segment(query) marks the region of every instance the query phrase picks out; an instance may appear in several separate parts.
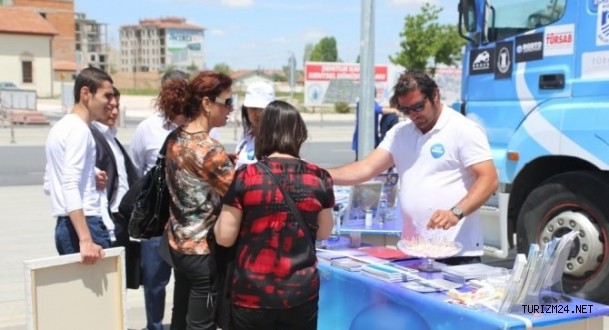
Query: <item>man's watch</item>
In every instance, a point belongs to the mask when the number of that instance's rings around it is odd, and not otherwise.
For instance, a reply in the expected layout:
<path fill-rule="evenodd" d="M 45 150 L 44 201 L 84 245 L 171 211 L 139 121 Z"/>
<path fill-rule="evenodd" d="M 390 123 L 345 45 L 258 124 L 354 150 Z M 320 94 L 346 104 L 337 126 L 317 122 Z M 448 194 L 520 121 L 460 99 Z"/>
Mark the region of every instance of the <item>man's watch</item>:
<path fill-rule="evenodd" d="M 450 210 L 456 217 L 457 215 L 458 220 L 460 220 L 464 217 L 464 213 L 463 212 L 458 206 L 455 206 L 450 209 Z"/>

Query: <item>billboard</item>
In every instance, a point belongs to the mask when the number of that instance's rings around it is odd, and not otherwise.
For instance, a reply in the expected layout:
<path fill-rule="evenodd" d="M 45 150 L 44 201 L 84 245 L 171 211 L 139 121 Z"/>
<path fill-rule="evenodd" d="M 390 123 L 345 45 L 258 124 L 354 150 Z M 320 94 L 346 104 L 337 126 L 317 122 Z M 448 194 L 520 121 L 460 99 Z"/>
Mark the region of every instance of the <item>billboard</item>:
<path fill-rule="evenodd" d="M 304 87 L 304 100 L 305 106 L 315 106 L 330 105 L 337 102 L 355 103 L 361 93 L 359 89 L 360 69 L 360 65 L 356 63 L 318 62 L 305 62 Z M 386 104 L 390 94 L 390 88 L 394 80 L 394 68 L 387 65 L 376 65 L 374 68 L 374 82 L 376 90 L 376 99 L 382 104 Z"/>
<path fill-rule="evenodd" d="M 183 69 L 193 64 L 195 64 L 199 69 L 203 67 L 203 30 L 175 29 L 167 29 L 166 38 L 166 46 L 169 54 L 170 64 Z"/>

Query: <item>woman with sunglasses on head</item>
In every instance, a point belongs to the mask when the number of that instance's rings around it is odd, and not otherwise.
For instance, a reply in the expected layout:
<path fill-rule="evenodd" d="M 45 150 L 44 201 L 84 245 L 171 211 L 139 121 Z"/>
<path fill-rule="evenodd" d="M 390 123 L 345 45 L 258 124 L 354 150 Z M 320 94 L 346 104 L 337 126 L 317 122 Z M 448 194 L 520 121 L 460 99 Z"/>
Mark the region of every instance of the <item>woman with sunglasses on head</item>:
<path fill-rule="evenodd" d="M 316 329 L 320 280 L 316 267 L 315 240 L 328 238 L 333 226 L 332 209 L 334 204 L 333 181 L 326 171 L 299 158 L 300 148 L 308 136 L 305 124 L 296 108 L 284 101 L 274 101 L 267 106 L 261 115 L 255 150 L 259 162 L 238 168 L 232 185 L 223 199 L 224 204 L 219 218 L 214 228 L 218 244 L 229 247 L 236 244 L 236 263 L 233 271 L 232 290 L 232 329 Z"/>
<path fill-rule="evenodd" d="M 207 239 L 208 233 L 212 229 L 221 208 L 221 197 L 226 193 L 234 175 L 234 167 L 222 145 L 208 134 L 212 128 L 226 125 L 228 116 L 232 109 L 232 80 L 227 75 L 211 71 L 203 71 L 189 81 L 180 79 L 165 82 L 155 104 L 162 110 L 167 118 L 173 118 L 178 114 L 183 114 L 189 121 L 169 134 L 166 143 L 165 166 L 167 186 L 170 194 L 170 217 L 165 232 L 168 244 L 168 261 L 173 265 L 175 272 L 174 301 L 188 301 L 187 306 L 174 306 L 174 312 L 185 309 L 186 320 L 176 320 L 172 318 L 172 329 L 182 328 L 185 324 L 186 329 L 215 329 L 214 316 L 216 270 L 210 254 L 210 245 Z"/>
<path fill-rule="evenodd" d="M 265 107 L 271 102 L 275 100 L 275 94 L 274 89 L 271 83 L 263 81 L 258 81 L 247 86 L 245 97 L 241 110 L 242 114 L 243 136 L 236 146 L 236 169 L 242 165 L 256 162 L 255 151 L 255 135 L 258 131 L 260 114 Z"/>
<path fill-rule="evenodd" d="M 394 165 L 399 176 L 399 209 L 404 222 L 402 237 L 435 237 L 460 242 L 463 247 L 456 258 L 440 260 L 445 263 L 452 264 L 479 262 L 483 251 L 483 233 L 478 208 L 496 191 L 498 183 L 496 171 L 485 132 L 480 125 L 456 111 L 442 104 L 438 87 L 433 79 L 422 71 L 409 70 L 400 75 L 394 87 L 394 96 L 399 110 L 411 120 L 395 124 L 376 149 L 360 161 L 328 170 L 337 185 L 353 185 L 369 180 Z"/>

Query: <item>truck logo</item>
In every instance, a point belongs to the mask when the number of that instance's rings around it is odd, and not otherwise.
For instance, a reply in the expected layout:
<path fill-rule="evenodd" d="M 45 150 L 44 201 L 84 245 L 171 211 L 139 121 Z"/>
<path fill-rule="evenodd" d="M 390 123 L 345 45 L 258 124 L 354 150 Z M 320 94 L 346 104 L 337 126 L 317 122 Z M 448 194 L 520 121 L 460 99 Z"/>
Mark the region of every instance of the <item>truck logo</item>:
<path fill-rule="evenodd" d="M 545 56 L 572 55 L 574 51 L 574 46 L 576 38 L 574 24 L 566 24 L 564 25 L 550 26 L 546 27 L 544 41 L 545 39 L 544 49 L 543 51 Z"/>
<path fill-rule="evenodd" d="M 603 2 L 604 3 L 599 3 L 598 7 L 597 32 L 596 45 L 598 46 L 605 45 L 609 45 L 609 3 Z"/>
<path fill-rule="evenodd" d="M 539 32 L 534 34 L 518 36 L 515 41 L 516 45 L 515 49 L 516 51 L 515 61 L 518 62 L 528 61 L 541 59 L 543 58 L 544 44 L 544 37 L 543 32 Z"/>
<path fill-rule="evenodd" d="M 472 50 L 470 54 L 470 74 L 476 74 L 491 73 L 493 69 L 494 48 L 490 49 L 491 48 L 487 49 Z"/>
<path fill-rule="evenodd" d="M 497 62 L 497 66 L 498 70 L 502 73 L 506 73 L 509 69 L 511 64 L 509 50 L 504 47 L 500 49 Z"/>

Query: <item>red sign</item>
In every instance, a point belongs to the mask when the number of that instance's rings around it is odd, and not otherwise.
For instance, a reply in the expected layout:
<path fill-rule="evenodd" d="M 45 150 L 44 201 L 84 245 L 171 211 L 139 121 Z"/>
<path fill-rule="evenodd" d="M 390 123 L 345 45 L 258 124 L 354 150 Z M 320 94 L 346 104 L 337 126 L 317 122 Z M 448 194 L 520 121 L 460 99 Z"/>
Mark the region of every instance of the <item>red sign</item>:
<path fill-rule="evenodd" d="M 312 81 L 328 81 L 336 79 L 347 79 L 357 81 L 360 79 L 360 64 L 332 63 L 307 63 L 305 69 L 305 80 Z M 374 71 L 374 82 L 385 82 L 388 78 L 388 70 L 387 66 L 375 66 Z"/>

